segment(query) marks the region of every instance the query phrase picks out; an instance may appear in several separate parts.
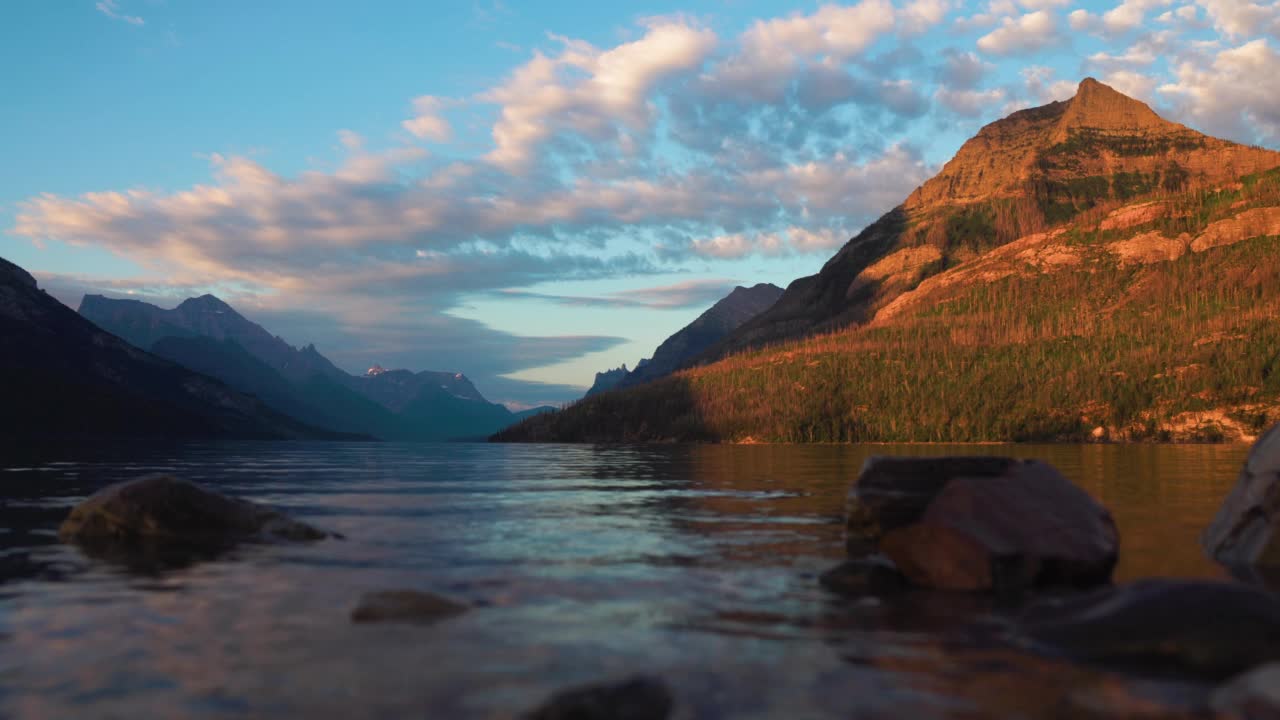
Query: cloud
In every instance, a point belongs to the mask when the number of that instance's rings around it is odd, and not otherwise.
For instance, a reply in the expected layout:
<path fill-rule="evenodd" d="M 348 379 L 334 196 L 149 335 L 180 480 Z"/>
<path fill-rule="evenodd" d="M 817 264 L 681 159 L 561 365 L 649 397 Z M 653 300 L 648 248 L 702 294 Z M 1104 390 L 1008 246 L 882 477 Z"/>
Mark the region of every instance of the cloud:
<path fill-rule="evenodd" d="M 935 76 L 938 82 L 946 88 L 954 90 L 971 90 L 977 87 L 987 75 L 996 66 L 982 60 L 975 54 L 971 52 L 960 52 L 951 47 L 942 51 L 943 62 L 935 71 Z"/>
<path fill-rule="evenodd" d="M 1068 16 L 1071 29 L 1106 35 L 1119 35 L 1144 26 L 1148 14 L 1154 10 L 1170 6 L 1174 0 L 1125 0 L 1099 16 L 1082 9 L 1075 10 Z"/>
<path fill-rule="evenodd" d="M 1197 5 L 1203 8 L 1214 28 L 1233 39 L 1262 35 L 1269 35 L 1273 38 L 1280 39 L 1280 5 L 1275 2 L 1257 3 L 1246 0 L 1197 0 Z"/>
<path fill-rule="evenodd" d="M 978 48 L 988 53 L 998 55 L 1008 55 L 1027 54 L 1064 41 L 1053 14 L 1045 10 L 1036 10 L 1016 18 L 1006 17 L 999 27 L 977 41 Z"/>
<path fill-rule="evenodd" d="M 420 139 L 441 143 L 448 141 L 452 135 L 451 125 L 441 116 L 441 111 L 450 103 L 444 99 L 428 95 L 415 98 L 413 102 L 414 117 L 402 122 L 402 127 L 414 136 Z"/>
<path fill-rule="evenodd" d="M 977 117 L 989 114 L 1003 106 L 1007 98 L 1006 90 L 999 88 L 984 90 L 952 90 L 940 87 L 935 96 L 938 102 L 959 115 L 966 117 Z"/>
<path fill-rule="evenodd" d="M 508 170 L 525 169 L 534 158 L 537 147 L 559 133 L 572 133 L 598 141 L 625 142 L 626 133 L 646 131 L 653 116 L 648 95 L 655 85 L 676 72 L 698 67 L 716 45 L 715 33 L 675 20 L 652 20 L 643 38 L 603 51 L 583 41 L 558 38 L 565 47 L 553 58 L 539 52 L 510 76 L 504 84 L 480 95 L 481 101 L 500 105 L 500 118 L 492 130 L 495 147 L 487 156 L 491 162 Z"/>
<path fill-rule="evenodd" d="M 573 307 L 620 307 L 663 309 L 706 308 L 725 297 L 734 286 L 734 281 L 716 278 L 691 280 L 667 285 L 616 292 L 603 296 L 588 296 L 564 295 L 509 289 L 497 291 L 500 297 L 512 299 L 526 299 L 546 301 Z"/>
<path fill-rule="evenodd" d="M 139 16 L 129 15 L 124 13 L 120 10 L 118 0 L 100 0 L 96 4 L 96 9 L 108 17 L 125 22 L 132 25 L 141 26 L 145 24 L 144 19 Z"/>
<path fill-rule="evenodd" d="M 1174 80 L 1158 86 L 1158 93 L 1172 102 L 1176 113 L 1210 132 L 1243 142 L 1249 142 L 1256 134 L 1273 142 L 1280 140 L 1280 97 L 1269 83 L 1259 81 L 1280 68 L 1280 55 L 1267 40 L 1261 38 L 1215 53 L 1189 54 L 1174 68 Z"/>

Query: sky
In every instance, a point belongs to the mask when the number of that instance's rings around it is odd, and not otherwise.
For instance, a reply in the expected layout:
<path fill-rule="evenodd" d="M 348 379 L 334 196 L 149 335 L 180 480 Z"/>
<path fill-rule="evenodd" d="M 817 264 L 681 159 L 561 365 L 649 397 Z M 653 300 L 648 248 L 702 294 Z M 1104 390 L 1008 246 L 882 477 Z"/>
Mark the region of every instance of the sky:
<path fill-rule="evenodd" d="M 74 308 L 86 292 L 141 299 L 166 307 L 210 291 L 294 345 L 310 344 L 352 373 L 374 365 L 465 372 L 488 398 L 518 408 L 573 399 L 603 370 L 635 362 L 737 285 L 786 284 L 814 272 L 847 240 L 937 171 L 978 128 L 1015 110 L 1071 97 L 1081 78 L 1092 76 L 1148 103 L 1166 117 L 1231 140 L 1280 149 L 1280 3 L 1275 0 L 982 0 L 864 0 L 852 4 L 730 0 L 628 3 L 346 0 L 8 0 L 0 34 L 0 255 L 30 270 L 50 293 Z"/>

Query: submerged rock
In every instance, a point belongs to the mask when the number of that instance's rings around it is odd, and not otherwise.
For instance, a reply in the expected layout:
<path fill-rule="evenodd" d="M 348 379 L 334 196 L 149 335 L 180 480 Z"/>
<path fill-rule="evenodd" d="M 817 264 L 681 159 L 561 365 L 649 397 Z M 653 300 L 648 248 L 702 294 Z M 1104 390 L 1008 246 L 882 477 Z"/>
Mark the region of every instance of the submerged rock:
<path fill-rule="evenodd" d="M 866 552 L 872 543 L 915 585 L 936 589 L 976 591 L 991 590 L 1018 592 L 1027 587 L 1059 586 L 1090 587 L 1108 582 L 1118 557 L 1119 536 L 1109 511 L 1046 463 L 1008 458 L 872 458 L 851 490 L 846 543 L 851 552 Z"/>
<path fill-rule="evenodd" d="M 556 694 L 537 709 L 524 716 L 528 720 L 664 720 L 670 716 L 674 705 L 674 699 L 665 684 L 660 679 L 638 676 L 620 683 L 595 685 L 567 690 Z"/>
<path fill-rule="evenodd" d="M 897 594 L 910 588 L 909 583 L 895 568 L 884 562 L 877 562 L 873 560 L 848 560 L 826 571 L 819 576 L 819 583 L 829 591 L 841 595 L 858 597 L 872 595 Z"/>
<path fill-rule="evenodd" d="M 1254 445 L 1241 472 L 1236 485 L 1203 535 L 1202 543 L 1209 554 L 1222 563 L 1232 566 L 1251 566 L 1280 567 L 1280 539 L 1275 532 L 1280 524 L 1280 425 L 1276 425 L 1266 432 Z"/>
<path fill-rule="evenodd" d="M 246 540 L 286 540 L 303 541 L 323 539 L 331 534 L 292 519 L 273 509 L 245 500 L 226 496 L 203 488 L 191 482 L 165 475 L 154 475 L 112 485 L 97 492 L 75 507 L 59 528 L 59 539 L 93 550 L 114 551 L 151 546 L 210 550 L 224 548 Z"/>
<path fill-rule="evenodd" d="M 1280 600 L 1265 591 L 1238 583 L 1158 579 L 1140 581 L 1079 596 L 1041 601 L 1030 606 L 1018 624 L 1020 634 L 1041 648 L 1054 650 L 1077 660 L 1183 670 L 1219 680 L 1266 662 L 1280 660 Z"/>
<path fill-rule="evenodd" d="M 377 622 L 402 622 L 422 624 L 430 624 L 465 613 L 469 607 L 451 600 L 431 593 L 411 590 L 389 590 L 366 593 L 362 596 L 357 606 L 351 613 L 351 620 L 358 623 Z"/>
<path fill-rule="evenodd" d="M 1270 663 L 1249 672 L 1232 680 L 1212 694 L 1210 704 L 1213 711 L 1221 718 L 1238 718 L 1242 720 L 1280 720 L 1280 663 Z"/>

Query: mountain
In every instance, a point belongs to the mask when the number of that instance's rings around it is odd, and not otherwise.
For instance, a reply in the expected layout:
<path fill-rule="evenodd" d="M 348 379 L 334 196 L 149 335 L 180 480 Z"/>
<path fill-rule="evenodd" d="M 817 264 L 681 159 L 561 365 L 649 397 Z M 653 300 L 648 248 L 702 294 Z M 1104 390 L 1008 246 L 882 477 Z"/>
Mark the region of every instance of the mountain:
<path fill-rule="evenodd" d="M 311 345 L 298 349 L 238 313 L 233 307 L 211 295 L 188 299 L 170 311 L 137 301 L 86 295 L 80 307 L 81 315 L 135 345 L 197 371 L 213 376 L 242 392 L 252 394 L 276 410 L 313 425 L 350 433 L 362 433 L 388 440 L 434 440 L 482 437 L 516 421 L 516 417 L 501 405 L 489 403 L 462 373 L 388 371 L 376 365 L 362 377 L 343 372 Z"/>
<path fill-rule="evenodd" d="M 0 426 L 4 439 L 25 438 L 56 443 L 86 437 L 242 438 L 265 439 L 332 437 L 336 435 L 298 422 L 206 375 L 198 374 L 136 348 L 97 327 L 39 289 L 33 277 L 14 264 L 0 258 L 0 396 Z"/>
<path fill-rule="evenodd" d="M 626 379 L 631 373 L 627 368 L 625 362 L 621 367 L 602 372 L 596 373 L 593 384 L 586 394 L 589 397 L 612 389 L 616 387 Z"/>
<path fill-rule="evenodd" d="M 140 348 L 149 349 L 159 340 L 171 337 L 202 337 L 232 341 L 291 381 L 302 381 L 316 374 L 337 378 L 347 375 L 318 352 L 313 345 L 298 349 L 244 317 L 223 301 L 212 295 L 190 298 L 169 311 L 140 301 L 107 298 L 100 295 L 85 295 L 78 310 L 82 316 Z"/>
<path fill-rule="evenodd" d="M 1159 117 L 1148 106 L 1087 78 L 1072 99 L 1014 113 L 985 127 L 933 178 L 847 243 L 816 275 L 794 281 L 773 307 L 744 324 L 702 357 L 708 363 L 639 387 L 589 398 L 555 415 L 531 419 L 498 436 L 507 440 L 942 441 L 1126 439 L 1201 440 L 1247 438 L 1280 413 L 1280 236 L 1280 153 L 1208 137 Z"/>
<path fill-rule="evenodd" d="M 664 376 L 684 367 L 723 340 L 741 326 L 769 309 L 783 294 L 783 289 L 771 284 L 761 283 L 748 288 L 739 286 L 689 324 L 663 342 L 649 360 L 624 377 L 618 386 L 627 387 L 641 384 Z"/>
<path fill-rule="evenodd" d="M 630 387 L 657 379 L 693 363 L 707 350 L 714 347 L 734 330 L 773 305 L 784 291 L 773 284 L 762 283 L 749 288 L 738 286 L 692 322 L 665 340 L 655 351 L 651 358 L 642 359 L 632 372 L 625 365 L 596 375 L 593 385 L 585 395 L 590 397 L 611 389 Z"/>

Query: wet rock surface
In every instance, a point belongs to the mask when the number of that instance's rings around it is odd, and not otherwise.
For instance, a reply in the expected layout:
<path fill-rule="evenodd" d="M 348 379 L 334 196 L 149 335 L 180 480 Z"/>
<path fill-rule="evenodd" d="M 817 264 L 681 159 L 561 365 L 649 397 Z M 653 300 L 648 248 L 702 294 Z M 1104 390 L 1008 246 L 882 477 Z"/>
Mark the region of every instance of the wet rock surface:
<path fill-rule="evenodd" d="M 1019 634 L 1043 650 L 1060 653 L 1073 659 L 1127 667 L 1187 672 L 1204 678 L 1222 679 L 1267 662 L 1280 660 L 1280 599 L 1265 591 L 1238 583 L 1152 579 L 1074 596 L 1039 601 L 1029 606 L 1017 624 Z"/>
<path fill-rule="evenodd" d="M 1280 424 L 1265 433 L 1252 448 L 1234 488 L 1228 496 L 1212 523 L 1202 536 L 1202 543 L 1209 555 L 1228 566 L 1247 566 L 1280 567 L 1280 540 L 1275 533 L 1280 524 Z"/>
<path fill-rule="evenodd" d="M 850 494 L 846 532 L 850 554 L 875 550 L 884 554 L 911 582 L 919 586 L 946 590 L 989 591 L 1016 594 L 1029 587 L 1091 587 L 1108 582 L 1118 558 L 1119 538 L 1115 524 L 1108 510 L 1046 463 L 1005 458 L 960 458 L 874 458 L 868 461 Z"/>
<path fill-rule="evenodd" d="M 999 457 L 954 457 L 928 458 L 872 457 L 867 460 L 849 493 L 846 509 L 846 545 L 850 555 L 855 557 L 876 551 L 880 540 L 889 532 L 916 522 L 925 512 L 929 505 L 948 483 L 956 477 L 995 477 L 1004 474 L 1017 460 Z"/>
<path fill-rule="evenodd" d="M 1218 717 L 1245 720 L 1280 720 L 1280 663 L 1271 663 L 1255 669 L 1230 681 L 1213 693 L 1210 702 L 1211 707 Z"/>
<path fill-rule="evenodd" d="M 351 621 L 358 623 L 369 623 L 392 622 L 419 624 L 431 624 L 466 613 L 469 608 L 465 605 L 432 593 L 412 590 L 389 590 L 366 593 L 362 596 L 357 606 L 351 613 Z"/>
<path fill-rule="evenodd" d="M 672 715 L 674 700 L 670 691 L 662 681 L 653 677 L 637 676 L 619 683 L 594 685 L 571 689 L 556 694 L 540 707 L 524 716 L 528 720 L 664 720 Z"/>
<path fill-rule="evenodd" d="M 59 528 L 59 539 L 93 552 L 108 554 L 164 548 L 212 551 L 223 549 L 244 541 L 307 541 L 323 539 L 332 535 L 262 505 L 210 491 L 191 482 L 166 475 L 154 475 L 112 485 L 95 493 L 75 507 Z"/>

